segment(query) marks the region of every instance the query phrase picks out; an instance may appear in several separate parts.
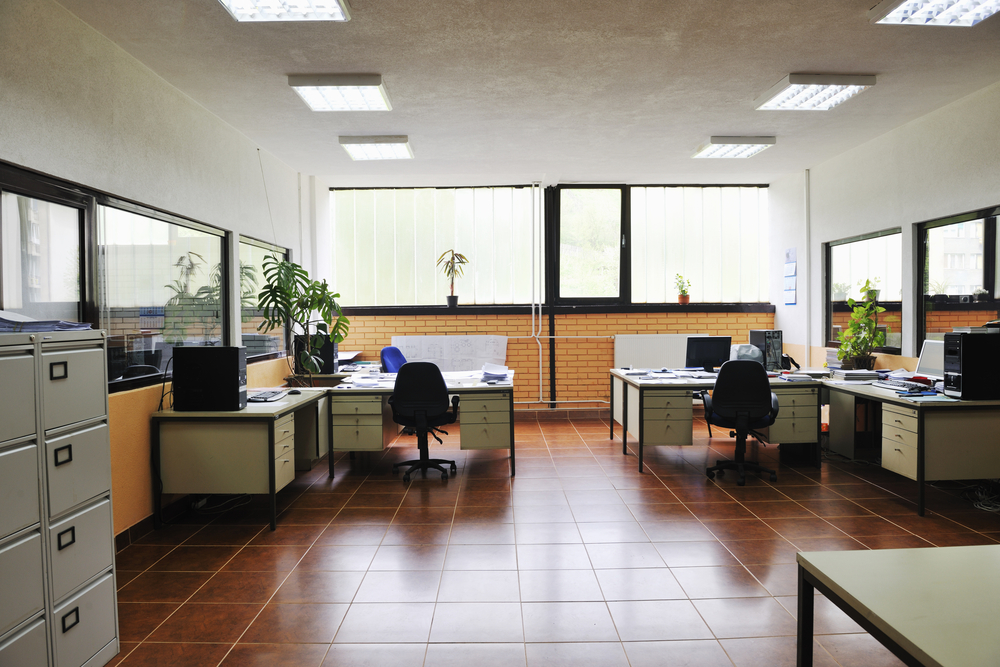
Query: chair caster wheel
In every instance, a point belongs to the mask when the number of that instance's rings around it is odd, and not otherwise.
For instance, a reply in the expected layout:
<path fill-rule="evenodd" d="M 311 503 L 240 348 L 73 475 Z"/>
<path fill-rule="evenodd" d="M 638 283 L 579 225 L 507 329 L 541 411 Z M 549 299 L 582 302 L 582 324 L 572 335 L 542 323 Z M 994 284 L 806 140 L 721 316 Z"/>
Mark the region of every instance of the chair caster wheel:
<path fill-rule="evenodd" d="M 395 475 L 399 473 L 398 467 L 395 467 L 395 465 L 392 469 L 392 474 Z"/>
<path fill-rule="evenodd" d="M 745 478 L 743 477 L 739 477 L 737 480 L 737 485 L 740 486 L 744 486 L 745 484 Z"/>
<path fill-rule="evenodd" d="M 714 479 L 716 474 L 715 472 L 711 471 L 707 471 L 706 474 L 709 479 Z"/>
<path fill-rule="evenodd" d="M 777 475 L 774 473 L 772 473 L 769 477 L 769 481 L 772 482 L 776 482 L 777 480 Z"/>
<path fill-rule="evenodd" d="M 450 468 L 452 473 L 457 473 L 457 466 L 455 463 L 451 463 Z"/>
<path fill-rule="evenodd" d="M 725 470 L 724 469 L 720 469 L 717 473 L 718 476 L 720 477 L 724 477 Z"/>
<path fill-rule="evenodd" d="M 410 481 L 410 477 L 409 473 L 405 473 L 403 477 L 403 479 L 404 483 L 408 483 Z"/>
<path fill-rule="evenodd" d="M 447 472 L 443 472 L 441 475 L 441 477 L 443 481 L 447 481 L 449 477 L 448 473 Z"/>

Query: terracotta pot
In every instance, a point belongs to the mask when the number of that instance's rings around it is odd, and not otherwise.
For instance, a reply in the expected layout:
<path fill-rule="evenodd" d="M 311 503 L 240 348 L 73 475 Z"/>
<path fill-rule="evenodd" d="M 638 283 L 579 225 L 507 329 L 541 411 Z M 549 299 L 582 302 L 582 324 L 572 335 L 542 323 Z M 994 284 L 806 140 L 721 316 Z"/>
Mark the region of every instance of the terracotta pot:
<path fill-rule="evenodd" d="M 678 295 L 678 303 L 682 305 L 686 305 L 689 304 L 690 299 L 690 295 Z"/>

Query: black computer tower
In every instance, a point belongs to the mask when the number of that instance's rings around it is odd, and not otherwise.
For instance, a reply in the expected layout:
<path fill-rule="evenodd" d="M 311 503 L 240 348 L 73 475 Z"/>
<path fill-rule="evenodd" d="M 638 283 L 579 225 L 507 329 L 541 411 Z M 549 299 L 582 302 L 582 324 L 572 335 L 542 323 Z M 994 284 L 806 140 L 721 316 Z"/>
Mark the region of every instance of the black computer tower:
<path fill-rule="evenodd" d="M 783 350 L 782 330 L 749 330 L 749 343 L 760 349 L 763 354 L 765 368 L 769 371 L 778 371 L 782 370 L 781 362 Z"/>
<path fill-rule="evenodd" d="M 336 374 L 339 370 L 339 364 L 337 360 L 338 348 L 338 344 L 332 341 L 328 337 L 318 352 L 318 355 L 322 362 L 320 374 Z M 295 357 L 294 361 L 296 373 L 306 373 L 306 369 L 302 366 L 300 358 L 302 351 L 306 348 L 307 342 L 305 336 L 297 334 L 294 338 L 294 351 Z"/>
<path fill-rule="evenodd" d="M 997 377 L 1000 373 L 1000 334 L 982 333 L 946 333 L 944 337 L 944 393 L 949 396 L 966 400 L 985 400 L 1000 399 L 1000 382 Z"/>
<path fill-rule="evenodd" d="M 245 347 L 209 346 L 181 346 L 173 348 L 173 408 L 177 411 L 226 411 L 241 410 L 247 406 L 247 368 Z"/>

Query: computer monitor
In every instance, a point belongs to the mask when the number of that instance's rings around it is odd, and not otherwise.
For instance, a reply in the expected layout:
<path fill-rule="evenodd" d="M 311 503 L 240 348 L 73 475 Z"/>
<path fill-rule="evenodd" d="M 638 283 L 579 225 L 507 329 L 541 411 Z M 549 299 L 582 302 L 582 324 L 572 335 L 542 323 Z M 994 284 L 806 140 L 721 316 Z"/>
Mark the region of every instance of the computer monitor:
<path fill-rule="evenodd" d="M 944 341 L 940 340 L 931 340 L 929 339 L 924 341 L 922 347 L 917 366 L 915 371 L 915 375 L 922 376 L 936 380 L 944 380 Z"/>
<path fill-rule="evenodd" d="M 730 359 L 731 337 L 727 336 L 694 336 L 687 339 L 686 360 L 685 365 L 689 368 L 701 367 L 710 372 Z"/>

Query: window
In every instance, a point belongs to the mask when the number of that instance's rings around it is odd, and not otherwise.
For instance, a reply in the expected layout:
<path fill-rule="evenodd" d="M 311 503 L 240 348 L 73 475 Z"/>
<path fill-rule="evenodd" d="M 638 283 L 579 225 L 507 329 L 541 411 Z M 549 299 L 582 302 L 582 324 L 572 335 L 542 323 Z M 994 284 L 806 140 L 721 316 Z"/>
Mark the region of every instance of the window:
<path fill-rule="evenodd" d="M 76 208 L 7 192 L 0 194 L 0 247 L 2 268 L 0 310 L 38 320 L 57 320 L 78 321 L 82 319 L 81 304 L 81 255 L 82 211 Z"/>
<path fill-rule="evenodd" d="M 258 356 L 272 354 L 284 355 L 286 350 L 285 331 L 283 326 L 265 333 L 259 332 L 257 328 L 263 319 L 257 307 L 260 290 L 264 284 L 263 260 L 266 256 L 273 255 L 282 260 L 286 260 L 288 255 L 285 249 L 241 236 L 239 245 L 241 317 L 242 344 L 247 348 L 248 359 Z"/>
<path fill-rule="evenodd" d="M 623 208 L 625 188 L 590 188 L 565 186 L 559 188 L 558 235 L 558 299 L 619 300 L 622 296 L 623 251 L 626 234 L 622 221 L 628 217 Z"/>
<path fill-rule="evenodd" d="M 452 248 L 470 260 L 464 275 L 455 279 L 455 293 L 463 304 L 530 304 L 532 281 L 533 199 L 530 187 L 486 187 L 476 188 L 364 189 L 336 190 L 331 191 L 331 216 L 333 227 L 334 289 L 340 293 L 342 306 L 444 305 L 450 284 L 435 264 L 440 254 Z M 535 268 L 540 260 L 540 249 L 536 243 Z"/>
<path fill-rule="evenodd" d="M 846 328 L 850 318 L 851 308 L 845 303 L 849 298 L 862 299 L 860 289 L 867 280 L 874 282 L 879 292 L 879 303 L 888 310 L 879 319 L 880 324 L 887 326 L 885 350 L 898 351 L 902 342 L 901 330 L 902 324 L 902 231 L 896 228 L 870 235 L 841 240 L 825 244 L 828 280 L 826 298 L 827 308 L 827 341 L 836 341 L 839 332 Z"/>
<path fill-rule="evenodd" d="M 984 278 L 981 263 L 978 267 L 973 255 L 982 256 L 984 249 L 984 227 L 981 221 L 956 223 L 927 229 L 925 233 L 927 278 L 923 295 L 954 295 L 971 294 L 974 290 L 982 287 Z"/>
<path fill-rule="evenodd" d="M 100 325 L 108 331 L 109 381 L 152 375 L 167 368 L 174 347 L 180 345 L 215 345 L 224 340 L 225 276 L 222 234 L 203 226 L 177 219 L 168 220 L 101 204 L 98 208 L 99 284 Z"/>

